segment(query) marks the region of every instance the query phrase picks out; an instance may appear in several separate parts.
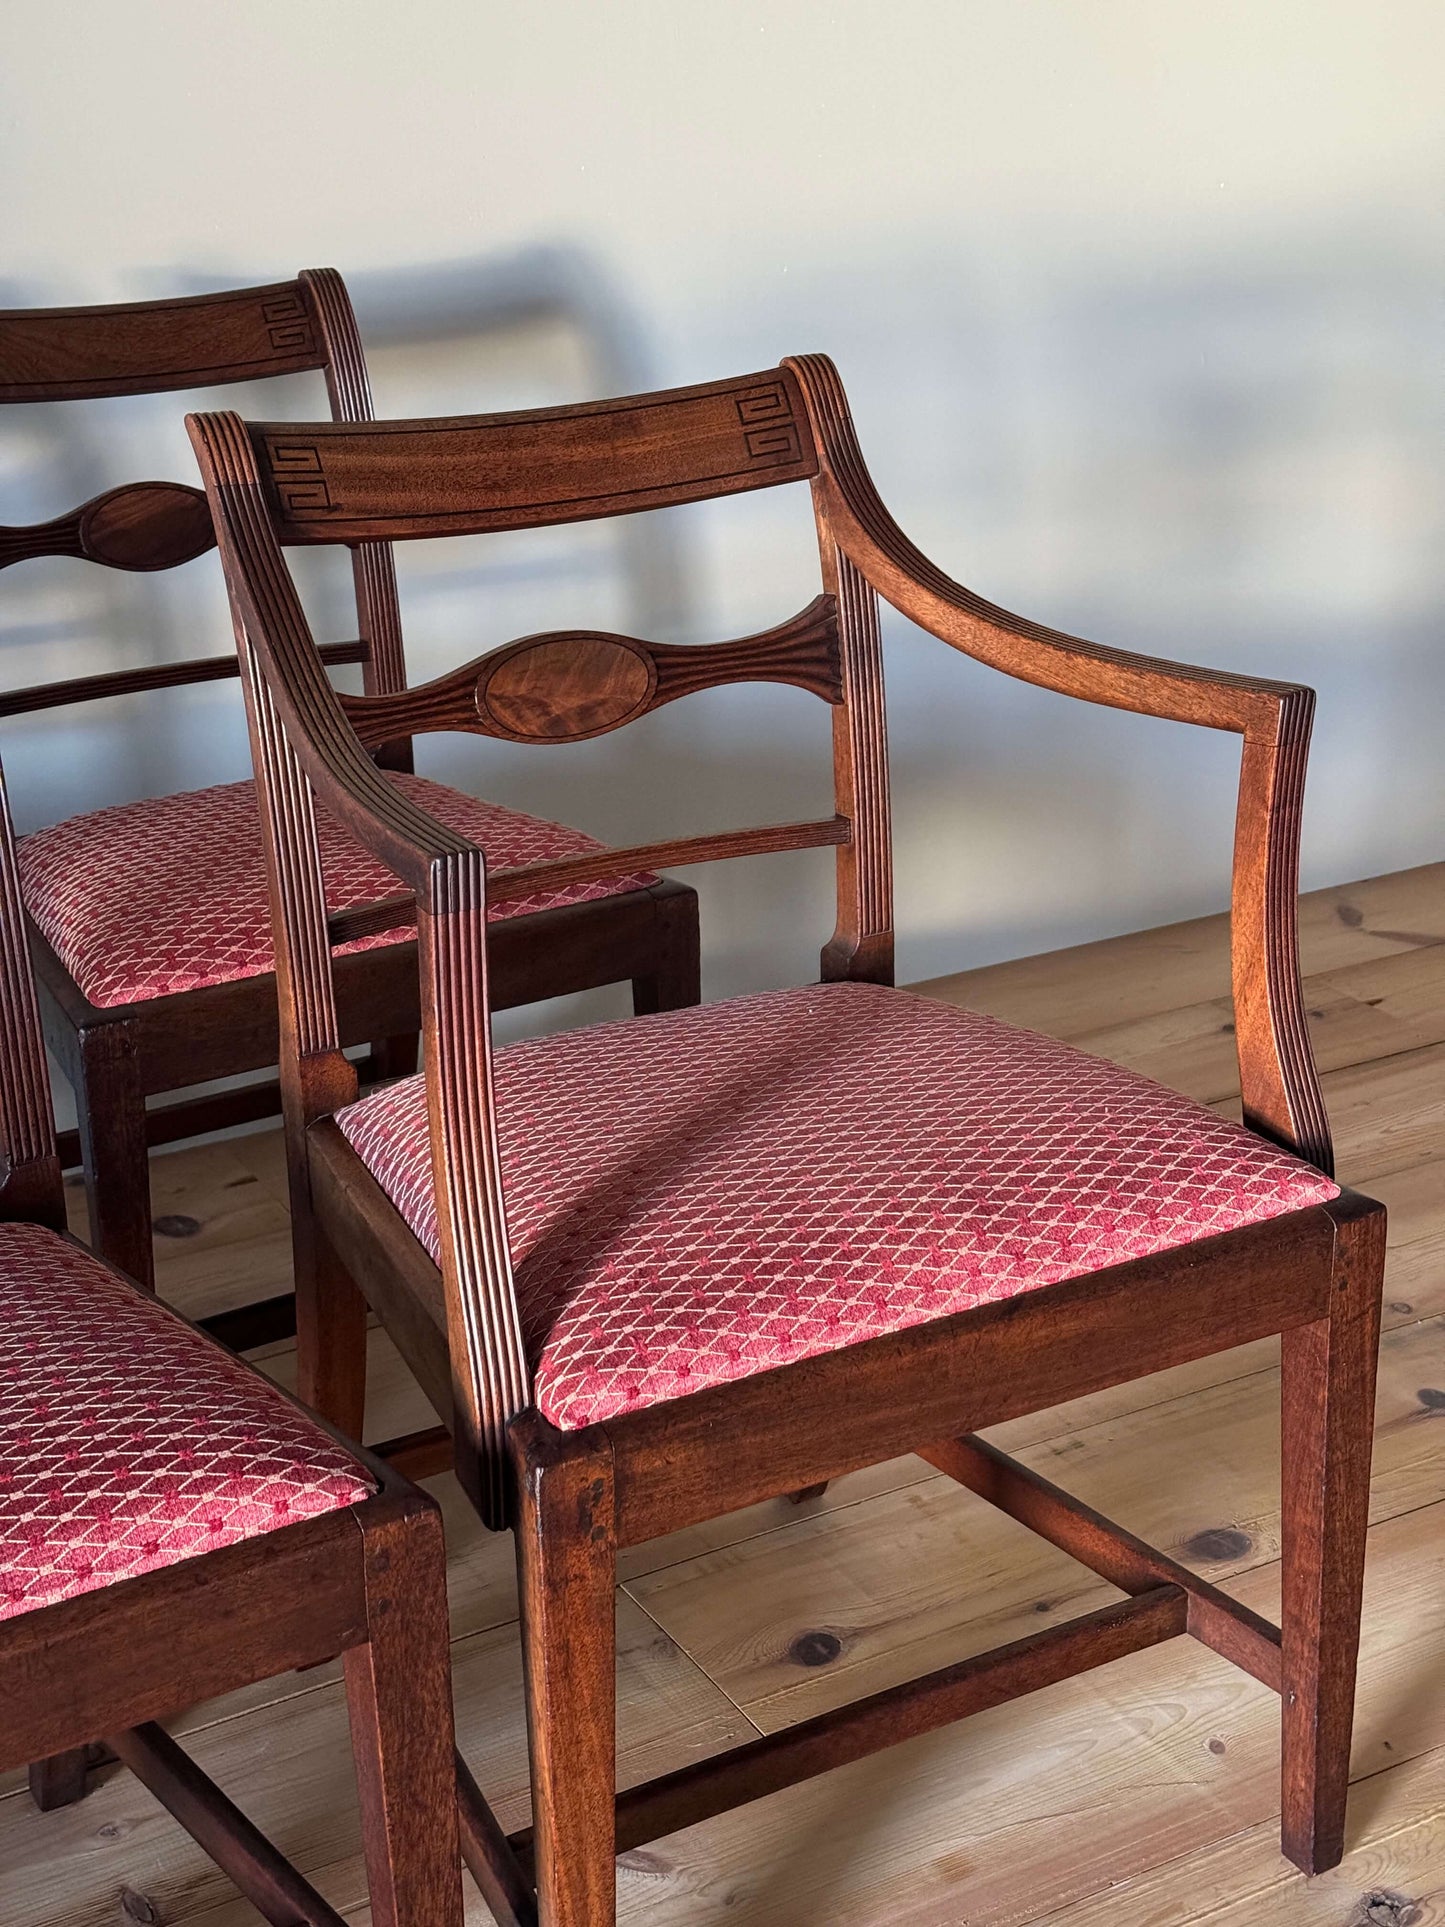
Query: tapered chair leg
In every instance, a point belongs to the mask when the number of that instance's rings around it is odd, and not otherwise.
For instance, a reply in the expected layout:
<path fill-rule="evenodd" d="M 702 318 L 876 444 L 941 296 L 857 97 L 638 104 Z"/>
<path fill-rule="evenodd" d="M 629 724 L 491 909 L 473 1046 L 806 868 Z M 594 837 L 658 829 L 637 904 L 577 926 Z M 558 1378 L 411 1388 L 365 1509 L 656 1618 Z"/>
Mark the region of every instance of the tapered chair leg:
<path fill-rule="evenodd" d="M 512 1428 L 519 1489 L 516 1527 L 531 1764 L 533 1819 L 540 1927 L 610 1927 L 615 1920 L 615 1608 L 616 1551 L 611 1457 L 587 1432 L 563 1436 L 529 1413 Z"/>
<path fill-rule="evenodd" d="M 1283 1558 L 1282 1641 L 1283 1760 L 1282 1845 L 1285 1855 L 1308 1874 L 1335 1867 L 1343 1853 L 1368 1507 L 1385 1230 L 1385 1210 L 1369 1201 L 1349 1199 L 1340 1203 L 1332 1311 L 1327 1318 L 1286 1332 L 1282 1340 Z"/>
<path fill-rule="evenodd" d="M 296 1225 L 293 1241 L 296 1293 L 297 1354 L 297 1391 L 301 1399 L 347 1436 L 360 1442 L 365 1413 L 367 1354 L 367 1308 L 365 1299 L 308 1212 L 306 1223 Z"/>
<path fill-rule="evenodd" d="M 155 1290 L 145 1099 L 133 1034 L 129 1024 L 102 1024 L 81 1037 L 82 1082 L 76 1093 L 80 1142 L 93 1248 L 148 1290 Z"/>
<path fill-rule="evenodd" d="M 461 1927 L 463 1911 L 457 1813 L 444 1547 L 440 1516 L 428 1507 L 364 1532 L 368 1643 L 347 1649 L 343 1663 L 357 1775 L 373 1927 Z"/>

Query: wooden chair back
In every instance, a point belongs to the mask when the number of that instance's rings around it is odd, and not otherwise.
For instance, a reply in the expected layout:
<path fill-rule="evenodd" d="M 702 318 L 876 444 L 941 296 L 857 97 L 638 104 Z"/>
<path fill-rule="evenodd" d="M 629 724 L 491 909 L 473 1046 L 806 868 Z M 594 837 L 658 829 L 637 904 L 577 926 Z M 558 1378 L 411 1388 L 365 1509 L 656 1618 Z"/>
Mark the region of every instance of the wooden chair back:
<path fill-rule="evenodd" d="M 892 981 L 891 846 L 878 593 L 952 647 L 1028 680 L 1104 703 L 1234 731 L 1245 738 L 1235 870 L 1235 996 L 1247 1122 L 1327 1163 L 1328 1135 L 1299 1002 L 1293 911 L 1299 804 L 1312 699 L 1308 690 L 1123 655 L 1010 616 L 949 581 L 905 540 L 871 487 L 832 363 L 813 355 L 728 382 L 541 413 L 358 425 L 248 424 L 232 413 L 189 418 L 232 596 L 266 816 L 281 985 L 288 1116 L 298 1130 L 351 1100 L 357 1079 L 337 1046 L 330 944 L 417 914 L 429 1112 L 451 1353 L 458 1470 L 486 1518 L 505 1516 L 503 1427 L 531 1398 L 508 1244 L 492 1096 L 485 930 L 487 904 L 576 881 L 720 858 L 831 844 L 837 852 L 837 925 L 821 956 L 823 979 Z M 788 623 L 740 641 L 680 648 L 619 635 L 570 631 L 526 637 L 399 696 L 340 697 L 320 670 L 283 547 L 467 534 L 627 513 L 807 479 L 812 488 L 824 593 Z M 781 681 L 807 688 L 832 708 L 836 807 L 832 818 L 662 841 L 487 874 L 481 851 L 401 797 L 371 766 L 368 743 L 437 728 L 549 744 L 596 737 L 700 688 L 740 681 Z M 396 900 L 327 923 L 317 858 L 313 790 L 406 886 Z"/>
<path fill-rule="evenodd" d="M 373 411 L 365 361 L 349 297 L 339 274 L 327 269 L 305 271 L 293 282 L 196 296 L 115 305 L 0 311 L 0 403 L 26 403 L 162 393 L 316 371 L 324 372 L 333 416 L 340 421 L 370 421 Z M 123 571 L 155 572 L 176 567 L 210 550 L 215 538 L 202 491 L 170 480 L 122 484 L 45 523 L 0 528 L 0 568 L 41 556 L 66 556 Z M 353 562 L 359 626 L 357 639 L 321 646 L 327 663 L 361 662 L 368 691 L 395 691 L 406 685 L 399 612 L 390 548 L 370 541 L 357 546 Z M 233 653 L 130 669 L 119 669 L 0 692 L 0 717 L 119 695 L 232 677 L 239 671 Z M 405 763 L 405 746 L 390 746 L 384 760 Z"/>

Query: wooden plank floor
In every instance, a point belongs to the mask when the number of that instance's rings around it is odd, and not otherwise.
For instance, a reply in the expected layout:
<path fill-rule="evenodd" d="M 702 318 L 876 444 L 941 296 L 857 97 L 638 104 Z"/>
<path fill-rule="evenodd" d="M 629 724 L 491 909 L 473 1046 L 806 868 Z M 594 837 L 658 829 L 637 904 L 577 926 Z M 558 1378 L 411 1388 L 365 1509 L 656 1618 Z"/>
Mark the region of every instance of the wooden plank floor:
<path fill-rule="evenodd" d="M 1174 1641 L 622 1858 L 620 1912 L 628 1927 L 863 1927 L 1150 1927 L 1208 1921 L 1212 1927 L 1402 1927 L 1445 1919 L 1445 863 L 1307 897 L 1301 920 L 1309 1005 L 1346 1180 L 1387 1200 L 1392 1214 L 1361 1685 L 1346 1864 L 1307 1883 L 1276 1850 L 1278 1706 L 1272 1695 L 1190 1641 Z M 1100 1603 L 1109 1588 L 918 1461 L 904 1460 L 840 1481 L 819 1502 L 764 1505 L 628 1553 L 619 1602 L 619 1770 L 630 1783 Z M 1013 1423 L 995 1435 L 1028 1462 L 1270 1614 L 1278 1610 L 1277 1348 L 1264 1343 Z M 1224 919 L 1211 918 L 936 981 L 927 991 L 1039 1027 L 1229 1109 L 1235 1094 Z M 112 1770 L 78 1808 L 42 1817 L 9 1779 L 0 1789 L 0 1922 L 5 1927 L 237 1926 L 256 1919 L 135 1781 Z M 366 1921 L 344 1713 L 334 1668 L 321 1668 L 199 1708 L 177 1723 L 203 1761 L 349 1917 Z M 184 1234 L 159 1240 L 162 1290 L 195 1314 L 274 1290 L 287 1271 L 287 1232 L 279 1142 L 272 1132 L 156 1159 L 157 1211 Z M 435 1482 L 448 1517 L 459 1735 L 508 1826 L 525 1818 L 525 1758 L 510 1542 L 482 1534 L 447 1479 Z M 425 1422 L 420 1402 L 379 1335 L 373 1358 L 375 1436 Z M 284 1349 L 267 1363 L 284 1380 L 292 1361 Z M 470 1892 L 471 1921 L 490 1918 Z"/>

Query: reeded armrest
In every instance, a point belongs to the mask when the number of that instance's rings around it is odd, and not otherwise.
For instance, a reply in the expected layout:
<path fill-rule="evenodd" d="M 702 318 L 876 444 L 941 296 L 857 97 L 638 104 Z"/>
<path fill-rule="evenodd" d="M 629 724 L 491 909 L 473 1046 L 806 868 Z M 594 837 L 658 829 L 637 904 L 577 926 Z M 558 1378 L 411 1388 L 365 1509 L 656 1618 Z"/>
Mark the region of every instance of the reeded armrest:
<path fill-rule="evenodd" d="M 787 362 L 801 384 L 821 462 L 813 484 L 821 529 L 836 547 L 840 563 L 922 628 L 964 653 L 1022 680 L 1096 703 L 1237 733 L 1244 737 L 1233 861 L 1232 898 L 1232 982 L 1245 1123 L 1329 1172 L 1333 1163 L 1328 1122 L 1310 1045 L 1299 976 L 1296 903 L 1303 788 L 1315 695 L 1308 687 L 1178 664 L 1093 644 L 1007 613 L 954 582 L 907 539 L 881 501 L 865 466 L 836 370 L 824 356 L 804 356 Z"/>
<path fill-rule="evenodd" d="M 899 529 L 870 488 L 867 493 L 829 478 L 823 484 L 831 524 L 842 546 L 867 580 L 895 607 L 916 624 L 965 653 L 1025 681 L 1098 704 L 1273 740 L 1284 708 L 1312 698 L 1307 687 L 1145 656 L 1090 642 L 1005 611 L 955 583 L 925 557 Z"/>
<path fill-rule="evenodd" d="M 1004 611 L 951 579 L 908 539 L 884 505 L 864 464 L 836 373 L 824 357 L 808 356 L 789 362 L 803 383 L 823 461 L 816 485 L 834 538 L 861 574 L 893 606 L 919 626 L 968 655 L 1028 682 L 1085 700 L 1178 721 L 1274 739 L 1282 709 L 1313 698 L 1303 686 L 1167 661 L 1093 643 Z"/>

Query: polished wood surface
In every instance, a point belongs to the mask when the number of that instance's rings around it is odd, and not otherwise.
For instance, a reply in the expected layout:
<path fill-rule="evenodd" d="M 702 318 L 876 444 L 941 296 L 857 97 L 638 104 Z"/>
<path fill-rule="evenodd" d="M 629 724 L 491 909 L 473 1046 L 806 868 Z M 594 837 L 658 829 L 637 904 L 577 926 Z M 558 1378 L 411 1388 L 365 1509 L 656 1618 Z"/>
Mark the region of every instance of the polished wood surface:
<path fill-rule="evenodd" d="M 312 304 L 297 281 L 199 295 L 93 306 L 0 311 L 0 403 L 86 399 L 213 386 L 322 368 L 328 351 Z"/>
<path fill-rule="evenodd" d="M 980 1927 L 1156 1927 L 1163 1921 L 1341 1927 L 1429 1918 L 1445 1897 L 1445 1622 L 1440 1617 L 1445 1440 L 1434 1413 L 1445 1384 L 1445 865 L 1307 895 L 1300 903 L 1306 1001 L 1345 1178 L 1385 1198 L 1391 1211 L 1358 1711 L 1345 1861 L 1333 1874 L 1308 1882 L 1279 1856 L 1278 1703 L 1270 1689 L 1188 1642 L 1172 1641 L 642 1848 L 619 1860 L 620 1917 L 632 1927 L 695 1927 L 712 1920 L 776 1927 L 823 1919 L 843 1927 L 904 1927 L 963 1918 Z M 621 1553 L 617 1601 L 619 1779 L 624 1786 L 690 1770 L 698 1760 L 1118 1601 L 1112 1584 L 913 1457 L 845 1477 L 802 1507 L 772 1501 Z M 988 1441 L 1268 1621 L 1279 1594 L 1278 1344 L 1268 1340 L 1003 1424 Z M 1228 1021 L 1229 924 L 1219 916 L 976 971 L 929 989 L 1072 1038 L 1226 1109 L 1238 1102 Z M 365 1904 L 339 1677 L 325 1667 L 300 1679 L 207 1703 L 175 1723 L 186 1744 L 348 1916 Z M 40 1927 L 58 1902 L 75 1921 L 107 1920 L 118 1888 L 97 1863 L 97 1831 L 112 1829 L 130 1855 L 122 1878 L 173 1927 L 250 1927 L 203 1856 L 126 1776 L 108 1769 L 81 1807 L 50 1815 L 42 1842 L 24 1797 L 0 1798 L 0 1848 L 16 1927 Z M 284 1163 L 278 1134 L 265 1133 L 155 1158 L 157 1203 L 193 1229 L 159 1241 L 162 1290 L 193 1312 L 214 1312 L 258 1294 L 288 1255 Z M 447 1514 L 459 1742 L 509 1830 L 527 1825 L 526 1738 L 510 1545 L 481 1531 L 450 1475 L 432 1481 Z M 372 1332 L 371 1437 L 424 1424 L 430 1408 L 380 1331 Z M 294 1355 L 281 1348 L 267 1364 L 288 1381 Z"/>

